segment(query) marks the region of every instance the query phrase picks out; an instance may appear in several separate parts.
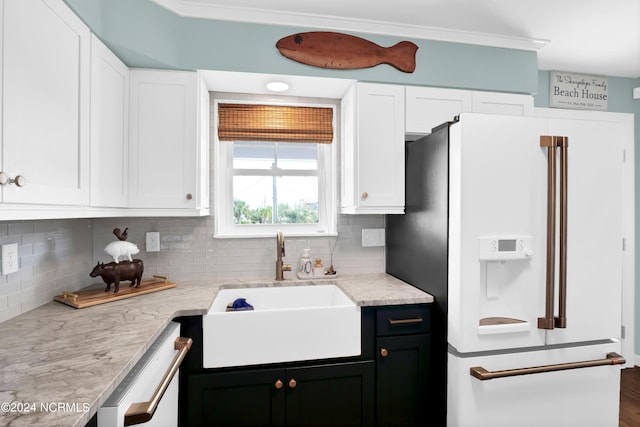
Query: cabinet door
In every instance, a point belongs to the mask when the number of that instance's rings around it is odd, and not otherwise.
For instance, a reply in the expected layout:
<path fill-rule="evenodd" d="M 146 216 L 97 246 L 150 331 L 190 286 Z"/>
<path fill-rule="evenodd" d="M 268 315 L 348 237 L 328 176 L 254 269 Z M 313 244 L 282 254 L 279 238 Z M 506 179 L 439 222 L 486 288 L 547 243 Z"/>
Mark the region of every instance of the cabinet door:
<path fill-rule="evenodd" d="M 198 121 L 202 101 L 198 97 L 199 80 L 197 73 L 153 70 L 131 70 L 130 142 L 130 170 L 129 207 L 138 208 L 163 208 L 174 209 L 187 208 L 191 209 L 200 207 L 199 197 L 203 191 L 200 187 L 200 173 L 209 173 L 200 169 L 203 151 L 200 144 Z"/>
<path fill-rule="evenodd" d="M 190 375 L 187 379 L 187 395 L 180 397 L 188 399 L 187 408 L 187 425 L 194 427 L 201 426 L 276 426 L 285 424 L 285 369 L 266 369 L 264 370 L 247 370 L 231 372 L 196 374 Z"/>
<path fill-rule="evenodd" d="M 473 91 L 472 112 L 492 114 L 530 116 L 533 112 L 533 98 L 531 95 Z"/>
<path fill-rule="evenodd" d="M 343 141 L 343 187 L 341 204 L 343 213 L 403 213 L 404 209 L 404 86 L 358 83 L 343 101 Z"/>
<path fill-rule="evenodd" d="M 377 339 L 377 391 L 376 402 L 377 426 L 424 426 L 429 425 L 428 419 L 430 398 L 428 393 L 429 373 L 430 335 L 425 334 L 385 337 Z"/>
<path fill-rule="evenodd" d="M 287 369 L 286 394 L 287 392 L 286 411 L 287 425 L 303 426 L 371 426 L 374 422 L 374 410 L 375 366 L 373 361 L 348 363 Z"/>
<path fill-rule="evenodd" d="M 96 37 L 92 34 L 91 67 L 91 206 L 126 207 L 128 202 L 128 166 L 129 162 L 128 139 L 129 83 L 129 68 Z"/>
<path fill-rule="evenodd" d="M 85 205 L 89 203 L 89 125 L 90 73 L 90 31 L 74 13 L 60 0 L 35 0 L 31 1 L 3 1 L 3 27 L 2 105 L 3 133 L 1 162 L 3 171 L 10 177 L 22 175 L 26 182 L 24 186 L 4 185 L 2 192 L 2 202 L 72 205 Z"/>
<path fill-rule="evenodd" d="M 451 89 L 424 87 L 418 87 L 408 86 L 406 89 L 406 106 L 405 117 L 406 133 L 421 135 L 429 134 L 433 128 L 453 119 L 456 116 L 463 112 L 469 112 L 472 108 L 472 95 L 471 91 Z"/>

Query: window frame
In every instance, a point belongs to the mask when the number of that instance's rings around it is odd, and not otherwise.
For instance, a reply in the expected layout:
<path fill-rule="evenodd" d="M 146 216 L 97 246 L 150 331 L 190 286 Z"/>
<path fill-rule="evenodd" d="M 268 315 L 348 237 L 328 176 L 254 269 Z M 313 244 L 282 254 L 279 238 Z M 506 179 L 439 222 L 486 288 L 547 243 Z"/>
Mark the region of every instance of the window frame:
<path fill-rule="evenodd" d="M 214 185 L 213 186 L 214 238 L 249 238 L 272 237 L 281 232 L 289 236 L 303 237 L 320 236 L 337 236 L 337 148 L 339 131 L 337 126 L 339 113 L 338 108 L 339 100 L 316 100 L 306 99 L 302 101 L 286 98 L 276 101 L 270 96 L 269 99 L 256 99 L 248 100 L 229 98 L 213 98 L 212 120 L 213 166 Z M 233 142 L 218 140 L 218 103 L 261 104 L 308 107 L 324 107 L 333 109 L 333 141 L 329 144 L 318 144 L 318 187 L 319 224 L 234 224 L 233 215 Z"/>

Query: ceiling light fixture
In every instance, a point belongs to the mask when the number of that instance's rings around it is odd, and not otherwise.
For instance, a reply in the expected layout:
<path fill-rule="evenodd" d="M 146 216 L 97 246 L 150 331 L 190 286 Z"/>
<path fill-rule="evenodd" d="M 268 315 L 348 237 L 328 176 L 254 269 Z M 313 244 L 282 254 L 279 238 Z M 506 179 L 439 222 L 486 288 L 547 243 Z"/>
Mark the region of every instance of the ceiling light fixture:
<path fill-rule="evenodd" d="M 268 82 L 266 85 L 267 89 L 274 92 L 281 92 L 285 91 L 289 89 L 289 85 L 287 83 L 279 81 L 271 81 L 273 82 Z"/>

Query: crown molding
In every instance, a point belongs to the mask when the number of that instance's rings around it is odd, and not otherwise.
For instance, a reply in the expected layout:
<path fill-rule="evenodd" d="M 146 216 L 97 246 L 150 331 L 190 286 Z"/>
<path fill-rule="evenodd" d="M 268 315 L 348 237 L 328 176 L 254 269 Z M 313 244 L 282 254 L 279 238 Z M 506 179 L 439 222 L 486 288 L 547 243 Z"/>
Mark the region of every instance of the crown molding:
<path fill-rule="evenodd" d="M 155 3 L 183 17 L 287 26 L 305 27 L 339 31 L 346 31 L 433 40 L 524 50 L 537 51 L 547 44 L 549 40 L 513 37 L 485 33 L 461 31 L 435 27 L 420 26 L 377 21 L 353 19 L 342 17 L 305 14 L 290 12 L 276 12 L 272 10 L 252 8 L 234 7 L 209 4 L 203 2 L 184 0 L 150 0 Z"/>

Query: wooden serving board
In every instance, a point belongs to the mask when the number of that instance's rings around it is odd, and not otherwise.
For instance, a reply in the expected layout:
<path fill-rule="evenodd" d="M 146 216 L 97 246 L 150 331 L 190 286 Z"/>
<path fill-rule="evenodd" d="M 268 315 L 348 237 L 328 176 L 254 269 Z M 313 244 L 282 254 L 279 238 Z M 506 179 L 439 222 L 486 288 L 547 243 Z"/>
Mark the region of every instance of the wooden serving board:
<path fill-rule="evenodd" d="M 61 295 L 55 296 L 54 300 L 75 308 L 84 308 L 96 305 L 120 300 L 176 287 L 176 283 L 170 282 L 164 278 L 154 276 L 153 278 L 147 279 L 143 279 L 139 288 L 129 287 L 127 281 L 120 283 L 120 288 L 118 293 L 113 293 L 113 283 L 111 287 L 111 291 L 105 292 L 104 289 L 107 286 L 103 284 L 99 287 L 92 286 L 76 292 L 65 292 Z"/>

